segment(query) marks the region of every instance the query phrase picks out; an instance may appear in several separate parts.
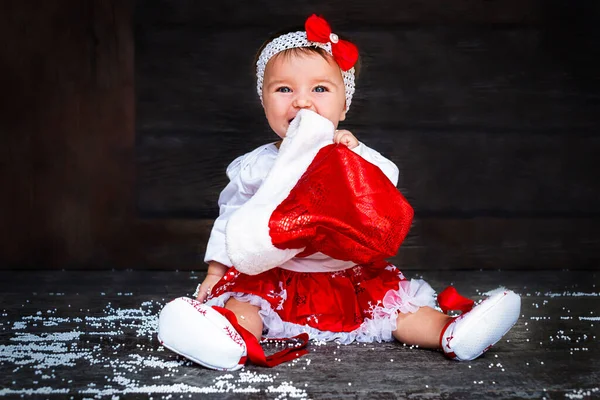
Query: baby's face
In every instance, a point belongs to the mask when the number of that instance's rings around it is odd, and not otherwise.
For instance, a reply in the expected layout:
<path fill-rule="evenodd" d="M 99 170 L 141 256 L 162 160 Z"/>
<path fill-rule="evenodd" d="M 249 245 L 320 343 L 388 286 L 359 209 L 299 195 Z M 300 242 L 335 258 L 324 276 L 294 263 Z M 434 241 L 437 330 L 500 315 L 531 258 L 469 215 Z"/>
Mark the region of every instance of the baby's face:
<path fill-rule="evenodd" d="M 332 58 L 326 59 L 316 53 L 286 54 L 279 53 L 270 59 L 265 70 L 263 85 L 263 105 L 266 117 L 270 126 L 279 137 L 284 138 L 290 124 L 300 109 L 309 109 L 330 120 L 337 129 L 339 121 L 345 120 L 345 88 L 340 68 Z"/>

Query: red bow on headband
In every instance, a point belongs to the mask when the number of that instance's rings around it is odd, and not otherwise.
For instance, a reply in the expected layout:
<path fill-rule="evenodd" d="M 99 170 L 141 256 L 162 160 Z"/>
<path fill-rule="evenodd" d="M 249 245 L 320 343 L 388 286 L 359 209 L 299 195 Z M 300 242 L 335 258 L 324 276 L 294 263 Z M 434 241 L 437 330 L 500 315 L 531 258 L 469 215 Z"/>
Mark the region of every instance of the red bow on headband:
<path fill-rule="evenodd" d="M 350 42 L 339 39 L 337 35 L 332 32 L 330 27 L 326 20 L 314 14 L 305 21 L 305 28 L 308 40 L 321 43 L 331 43 L 332 55 L 339 66 L 343 71 L 347 71 L 354 66 L 358 59 L 358 50 L 356 46 Z"/>

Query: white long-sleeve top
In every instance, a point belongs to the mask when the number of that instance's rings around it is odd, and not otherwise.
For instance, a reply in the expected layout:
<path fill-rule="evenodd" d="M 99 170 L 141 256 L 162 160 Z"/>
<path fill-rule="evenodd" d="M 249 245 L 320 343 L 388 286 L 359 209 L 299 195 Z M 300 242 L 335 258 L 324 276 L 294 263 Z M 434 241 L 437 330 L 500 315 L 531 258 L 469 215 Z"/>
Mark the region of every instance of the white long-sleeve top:
<path fill-rule="evenodd" d="M 227 266 L 233 266 L 227 254 L 225 242 L 225 228 L 230 216 L 241 206 L 249 200 L 259 189 L 273 165 L 278 154 L 278 149 L 275 143 L 269 143 L 239 157 L 229 164 L 226 173 L 230 181 L 220 194 L 218 201 L 220 211 L 219 216 L 214 223 L 207 245 L 204 262 L 216 261 Z M 353 262 L 336 260 L 322 253 L 316 253 L 307 257 L 296 257 L 279 266 L 282 268 L 300 272 L 317 272 L 343 270 L 354 266 Z M 396 165 L 378 152 L 359 142 L 359 145 L 352 150 L 371 163 L 379 167 L 395 186 L 398 184 L 399 171 Z"/>

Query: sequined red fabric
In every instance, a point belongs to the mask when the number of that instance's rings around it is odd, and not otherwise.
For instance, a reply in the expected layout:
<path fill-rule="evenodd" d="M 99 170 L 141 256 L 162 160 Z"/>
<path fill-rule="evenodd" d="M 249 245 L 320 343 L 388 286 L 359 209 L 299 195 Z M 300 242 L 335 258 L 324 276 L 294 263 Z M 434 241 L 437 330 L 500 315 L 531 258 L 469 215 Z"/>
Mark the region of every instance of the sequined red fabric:
<path fill-rule="evenodd" d="M 336 259 L 350 261 L 358 264 L 365 264 L 382 260 L 395 255 L 408 232 L 414 215 L 412 208 L 404 197 L 377 166 L 370 163 L 343 145 L 332 144 L 322 148 L 288 196 L 276 209 L 272 215 L 269 224 L 270 235 L 274 246 L 281 249 L 306 247 L 305 251 L 298 256 L 306 256 L 318 251 Z"/>
<path fill-rule="evenodd" d="M 399 282 L 405 278 L 397 268 L 384 262 L 380 262 L 335 272 L 324 272 L 302 273 L 275 268 L 260 274 L 251 276 L 241 273 L 232 267 L 218 283 L 214 286 L 210 297 L 217 297 L 227 292 L 233 292 L 256 295 L 267 301 L 274 312 L 278 314 L 283 321 L 301 325 L 306 325 L 323 331 L 340 332 L 350 332 L 358 328 L 366 318 L 372 318 L 372 307 L 379 304 L 389 290 L 398 290 Z"/>

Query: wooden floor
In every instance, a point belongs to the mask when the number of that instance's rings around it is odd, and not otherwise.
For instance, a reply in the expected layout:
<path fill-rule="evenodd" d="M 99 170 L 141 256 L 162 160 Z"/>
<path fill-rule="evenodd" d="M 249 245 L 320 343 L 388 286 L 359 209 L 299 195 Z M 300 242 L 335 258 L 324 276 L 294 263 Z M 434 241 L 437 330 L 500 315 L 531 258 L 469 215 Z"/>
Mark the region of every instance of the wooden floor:
<path fill-rule="evenodd" d="M 203 275 L 185 272 L 145 271 L 74 271 L 36 272 L 0 271 L 0 398 L 116 398 L 299 399 L 417 399 L 450 398 L 471 399 L 494 398 L 575 399 L 600 398 L 600 281 L 596 271 L 408 271 L 407 278 L 423 276 L 438 292 L 451 283 L 464 295 L 480 300 L 482 293 L 503 285 L 522 295 L 522 317 L 506 337 L 479 359 L 463 363 L 447 360 L 439 352 L 412 348 L 399 343 L 339 345 L 311 343 L 309 354 L 293 362 L 269 369 L 253 366 L 231 373 L 213 371 L 191 364 L 160 346 L 155 335 L 157 314 L 165 302 L 175 297 L 191 294 Z"/>

